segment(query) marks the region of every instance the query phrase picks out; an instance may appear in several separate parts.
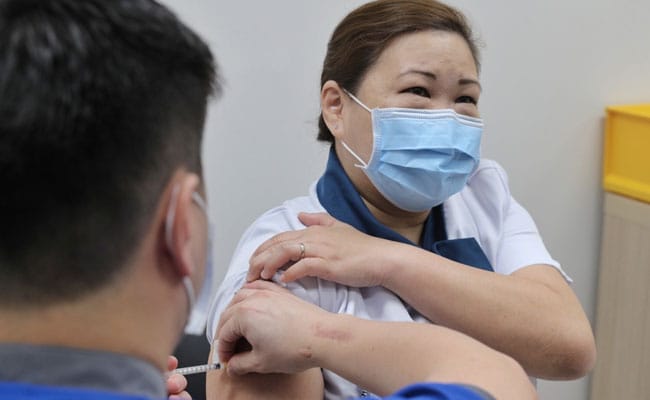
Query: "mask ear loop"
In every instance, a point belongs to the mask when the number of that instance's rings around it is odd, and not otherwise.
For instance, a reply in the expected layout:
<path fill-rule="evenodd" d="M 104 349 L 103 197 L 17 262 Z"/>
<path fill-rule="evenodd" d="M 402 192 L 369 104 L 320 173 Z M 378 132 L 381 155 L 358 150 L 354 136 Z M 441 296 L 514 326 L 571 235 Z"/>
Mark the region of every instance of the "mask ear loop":
<path fill-rule="evenodd" d="M 192 200 L 205 214 L 208 225 L 206 253 L 205 269 L 204 280 L 202 285 L 198 292 L 195 292 L 195 301 L 184 332 L 190 334 L 199 334 L 205 329 L 205 325 L 210 304 L 210 299 L 212 290 L 213 276 L 213 255 L 212 257 L 214 228 L 209 216 L 207 203 L 198 192 L 192 192 Z"/>
<path fill-rule="evenodd" d="M 364 169 L 368 167 L 368 164 L 364 161 L 353 151 L 351 149 L 345 142 L 341 141 L 341 143 L 348 152 L 361 163 L 359 164 L 354 164 L 354 166 L 360 168 Z"/>
<path fill-rule="evenodd" d="M 165 221 L 165 238 L 168 249 L 173 253 L 172 238 L 173 240 L 173 226 L 178 199 L 178 194 L 180 190 L 180 185 L 175 185 L 172 190 L 170 202 Z M 185 288 L 188 300 L 189 312 L 191 312 L 194 307 L 195 301 L 195 293 L 192 282 L 188 274 L 182 278 L 182 282 Z"/>
<path fill-rule="evenodd" d="M 348 152 L 355 158 L 359 161 L 359 164 L 354 164 L 354 166 L 359 168 L 366 169 L 369 165 L 355 153 L 345 142 L 341 141 L 341 143 Z M 343 92 L 351 98 L 355 102 L 360 106 L 372 114 L 372 110 L 369 108 L 356 97 L 352 94 L 346 89 L 342 88 Z"/>
<path fill-rule="evenodd" d="M 342 88 L 343 92 L 345 93 L 354 101 L 359 105 L 370 113 L 372 113 L 372 110 L 368 107 L 355 96 L 346 89 L 344 88 Z"/>
<path fill-rule="evenodd" d="M 206 202 L 203 199 L 197 192 L 193 192 L 191 196 L 192 196 L 192 198 L 199 206 L 204 212 L 206 215 L 207 216 L 208 215 L 207 206 Z"/>

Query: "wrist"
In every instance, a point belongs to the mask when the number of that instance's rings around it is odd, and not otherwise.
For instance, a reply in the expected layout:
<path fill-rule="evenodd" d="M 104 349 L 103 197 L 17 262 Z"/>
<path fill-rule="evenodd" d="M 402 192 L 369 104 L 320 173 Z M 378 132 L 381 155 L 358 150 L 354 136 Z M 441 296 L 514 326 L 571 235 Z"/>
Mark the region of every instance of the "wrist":
<path fill-rule="evenodd" d="M 394 284 L 394 280 L 399 278 L 399 267 L 401 263 L 407 255 L 404 252 L 405 244 L 387 240 L 383 247 L 384 251 L 381 252 L 380 257 L 376 265 L 379 271 L 380 286 L 390 289 Z"/>
<path fill-rule="evenodd" d="M 312 367 L 320 367 L 326 369 L 332 369 L 340 360 L 341 354 L 346 352 L 352 338 L 351 327 L 350 323 L 356 319 L 345 314 L 337 314 L 328 312 L 324 312 L 322 317 L 312 327 L 311 337 L 313 338 L 310 348 L 311 353 L 309 362 Z"/>

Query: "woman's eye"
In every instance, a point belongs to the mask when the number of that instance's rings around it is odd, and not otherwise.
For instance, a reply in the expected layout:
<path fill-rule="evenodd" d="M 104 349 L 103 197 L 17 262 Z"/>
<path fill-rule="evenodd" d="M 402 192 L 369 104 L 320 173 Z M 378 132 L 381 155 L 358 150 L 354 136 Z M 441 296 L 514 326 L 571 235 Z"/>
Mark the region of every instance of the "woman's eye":
<path fill-rule="evenodd" d="M 477 104 L 477 100 L 474 98 L 470 96 L 462 96 L 456 99 L 456 103 L 468 103 L 476 105 Z"/>
<path fill-rule="evenodd" d="M 430 98 L 430 94 L 428 90 L 422 87 L 410 87 L 402 92 L 414 94 L 418 96 Z"/>

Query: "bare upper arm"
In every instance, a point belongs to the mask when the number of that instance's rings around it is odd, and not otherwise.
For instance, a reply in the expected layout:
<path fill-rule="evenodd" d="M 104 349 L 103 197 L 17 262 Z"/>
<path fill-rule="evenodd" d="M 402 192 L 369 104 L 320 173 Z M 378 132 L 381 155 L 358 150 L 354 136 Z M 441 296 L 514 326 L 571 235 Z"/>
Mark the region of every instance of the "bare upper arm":
<path fill-rule="evenodd" d="M 307 400 L 314 399 L 322 400 L 324 396 L 324 385 L 322 373 L 320 368 L 312 368 L 301 373 L 295 374 L 249 374 L 238 376 L 229 376 L 224 369 L 210 371 L 206 376 L 206 400 L 233 399 L 237 400 L 252 399 L 303 399 Z M 215 351 L 210 351 L 209 362 L 212 362 L 212 355 Z"/>
<path fill-rule="evenodd" d="M 574 292 L 567 281 L 559 270 L 551 265 L 541 264 L 537 264 L 524 267 L 512 273 L 512 276 L 543 284 L 560 295 L 575 298 Z"/>
<path fill-rule="evenodd" d="M 314 399 L 323 400 L 323 381 L 322 374 L 319 368 L 314 368 L 298 374 L 289 375 L 285 374 L 249 374 L 241 376 L 231 377 L 224 370 L 212 371 L 207 375 L 206 384 L 206 392 L 207 400 L 232 399 Z"/>
<path fill-rule="evenodd" d="M 229 400 L 260 399 L 271 400 L 275 399 L 320 400 L 324 399 L 324 382 L 322 373 L 320 368 L 314 368 L 295 374 L 284 374 L 280 373 L 266 374 L 253 373 L 236 376 L 229 376 L 225 369 L 209 371 L 206 375 L 206 400 Z M 211 363 L 216 350 L 213 345 L 210 352 L 208 362 Z M 219 336 L 215 332 L 215 337 Z"/>

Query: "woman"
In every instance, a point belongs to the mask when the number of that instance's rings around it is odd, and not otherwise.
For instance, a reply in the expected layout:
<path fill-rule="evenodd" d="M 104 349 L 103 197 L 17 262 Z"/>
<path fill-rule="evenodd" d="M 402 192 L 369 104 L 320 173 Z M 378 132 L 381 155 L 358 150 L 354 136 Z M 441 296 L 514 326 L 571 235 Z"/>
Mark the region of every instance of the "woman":
<path fill-rule="evenodd" d="M 331 312 L 345 313 L 368 319 L 396 321 L 427 321 L 461 331 L 518 360 L 531 376 L 552 379 L 572 379 L 585 375 L 594 363 L 595 349 L 591 328 L 577 299 L 567 283 L 570 279 L 548 253 L 530 216 L 510 195 L 505 172 L 494 161 L 480 160 L 479 151 L 482 128 L 478 107 L 480 92 L 478 51 L 464 17 L 454 9 L 432 0 L 379 1 L 355 9 L 336 27 L 328 46 L 321 79 L 321 116 L 318 139 L 333 143 L 326 170 L 307 196 L 290 200 L 260 217 L 243 236 L 214 304 L 209 332 L 214 335 L 220 313 L 243 283 L 260 278 L 284 282 L 293 293 Z M 324 370 L 325 392 L 332 398 L 360 395 L 364 390 Z"/>

